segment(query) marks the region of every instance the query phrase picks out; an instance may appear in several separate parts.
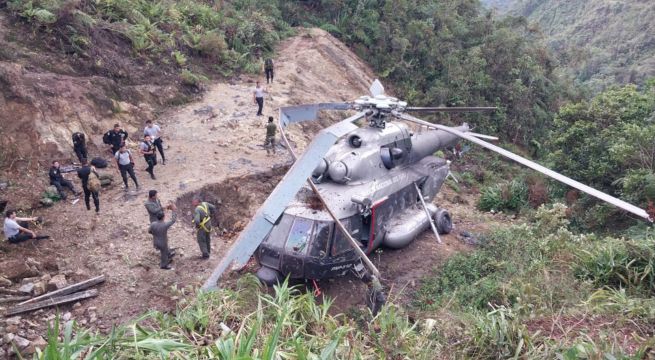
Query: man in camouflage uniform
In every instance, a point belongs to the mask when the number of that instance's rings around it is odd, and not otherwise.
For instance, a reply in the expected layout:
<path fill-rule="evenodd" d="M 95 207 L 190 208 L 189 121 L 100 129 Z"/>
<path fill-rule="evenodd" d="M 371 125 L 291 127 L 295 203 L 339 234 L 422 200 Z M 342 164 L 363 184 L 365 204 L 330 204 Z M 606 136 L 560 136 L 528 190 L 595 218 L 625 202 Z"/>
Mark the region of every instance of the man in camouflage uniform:
<path fill-rule="evenodd" d="M 275 143 L 277 127 L 273 120 L 274 120 L 272 116 L 269 116 L 268 120 L 268 124 L 266 127 L 266 136 L 264 146 L 266 149 L 268 155 L 270 155 L 271 149 L 273 154 L 276 154 Z"/>
<path fill-rule="evenodd" d="M 209 259 L 211 248 L 210 242 L 211 222 L 211 215 L 215 212 L 216 208 L 213 204 L 206 202 L 202 202 L 198 199 L 193 199 L 192 205 L 195 207 L 193 221 L 196 227 L 197 239 L 202 256 L 202 259 Z"/>

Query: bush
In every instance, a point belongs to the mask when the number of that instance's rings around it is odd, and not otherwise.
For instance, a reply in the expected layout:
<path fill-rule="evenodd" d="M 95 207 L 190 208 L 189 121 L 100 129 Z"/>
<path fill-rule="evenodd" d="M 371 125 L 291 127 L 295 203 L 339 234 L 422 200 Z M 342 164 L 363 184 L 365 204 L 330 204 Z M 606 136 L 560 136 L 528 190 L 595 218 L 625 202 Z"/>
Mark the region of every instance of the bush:
<path fill-rule="evenodd" d="M 483 211 L 503 211 L 507 210 L 514 211 L 518 211 L 528 203 L 528 187 L 526 183 L 523 179 L 515 179 L 510 182 L 492 185 L 482 189 L 478 204 L 478 208 Z"/>
<path fill-rule="evenodd" d="M 185 69 L 180 73 L 180 77 L 183 84 L 189 86 L 195 87 L 200 89 L 210 80 L 203 75 L 196 74 L 187 69 Z"/>

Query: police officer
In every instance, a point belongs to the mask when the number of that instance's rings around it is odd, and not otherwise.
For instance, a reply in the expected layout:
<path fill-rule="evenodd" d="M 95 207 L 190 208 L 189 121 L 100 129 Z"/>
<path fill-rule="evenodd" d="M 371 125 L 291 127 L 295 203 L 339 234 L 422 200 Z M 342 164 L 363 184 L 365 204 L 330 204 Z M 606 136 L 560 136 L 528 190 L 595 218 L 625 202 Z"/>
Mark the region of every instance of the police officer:
<path fill-rule="evenodd" d="M 72 134 L 72 139 L 75 153 L 81 164 L 83 161 L 83 159 L 87 159 L 88 156 L 85 139 L 85 135 L 80 132 L 76 132 Z"/>
<path fill-rule="evenodd" d="M 77 175 L 81 180 L 84 193 L 85 197 L 85 203 L 87 210 L 90 210 L 90 197 L 92 196 L 94 202 L 96 215 L 99 213 L 99 194 L 97 189 L 89 189 L 89 180 L 90 176 L 94 176 L 100 178 L 96 171 L 93 167 L 89 166 L 87 159 L 83 158 L 81 161 L 83 166 L 77 170 Z"/>
<path fill-rule="evenodd" d="M 115 154 L 115 158 L 117 162 L 125 187 L 126 192 L 129 189 L 127 175 L 131 177 L 135 184 L 138 191 L 139 185 L 136 176 L 134 172 L 134 161 L 132 157 L 131 152 L 127 149 L 124 143 Z"/>
<path fill-rule="evenodd" d="M 145 160 L 149 167 L 146 170 L 150 175 L 153 180 L 156 179 L 154 172 L 154 168 L 157 163 L 156 156 L 156 148 L 154 144 L 151 139 L 151 135 L 145 135 L 143 141 L 140 145 L 140 151 L 143 155 Z"/>
<path fill-rule="evenodd" d="M 51 185 L 55 186 L 62 200 L 66 200 L 66 195 L 63 188 L 68 188 L 75 196 L 80 195 L 75 189 L 72 183 L 64 178 L 60 170 L 60 165 L 58 161 L 53 161 L 52 166 L 49 171 L 49 177 Z"/>
<path fill-rule="evenodd" d="M 114 154 L 119 151 L 120 147 L 126 143 L 124 142 L 128 139 L 128 134 L 125 130 L 121 129 L 120 124 L 116 123 L 114 126 L 113 130 L 109 130 L 103 137 L 103 142 L 111 146 L 112 154 Z"/>
<path fill-rule="evenodd" d="M 211 248 L 210 242 L 211 222 L 211 214 L 215 212 L 216 208 L 213 204 L 206 202 L 202 202 L 198 199 L 193 199 L 192 204 L 195 207 L 193 221 L 195 225 L 197 234 L 197 241 L 202 255 L 202 259 L 209 259 Z"/>

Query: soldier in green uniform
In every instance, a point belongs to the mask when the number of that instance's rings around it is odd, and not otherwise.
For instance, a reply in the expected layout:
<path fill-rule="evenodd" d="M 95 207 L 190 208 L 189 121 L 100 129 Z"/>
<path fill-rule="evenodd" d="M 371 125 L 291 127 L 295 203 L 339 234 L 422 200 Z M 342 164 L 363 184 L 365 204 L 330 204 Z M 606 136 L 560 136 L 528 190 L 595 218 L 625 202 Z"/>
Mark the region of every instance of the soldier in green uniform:
<path fill-rule="evenodd" d="M 275 138 L 277 129 L 276 125 L 272 116 L 269 116 L 268 120 L 268 124 L 266 127 L 266 136 L 264 146 L 266 149 L 268 155 L 270 155 L 271 149 L 273 154 L 277 153 L 276 152 L 275 145 Z"/>
<path fill-rule="evenodd" d="M 211 222 L 211 215 L 215 212 L 216 208 L 213 204 L 206 202 L 202 202 L 198 199 L 194 199 L 191 204 L 195 207 L 193 221 L 196 227 L 197 239 L 202 256 L 203 259 L 209 259 L 211 248 L 210 242 Z"/>

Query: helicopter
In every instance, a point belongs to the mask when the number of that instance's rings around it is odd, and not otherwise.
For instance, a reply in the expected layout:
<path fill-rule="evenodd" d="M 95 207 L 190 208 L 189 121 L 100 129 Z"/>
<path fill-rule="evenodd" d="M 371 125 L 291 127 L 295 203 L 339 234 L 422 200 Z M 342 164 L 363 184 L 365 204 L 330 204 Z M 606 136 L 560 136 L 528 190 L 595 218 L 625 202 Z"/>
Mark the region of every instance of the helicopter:
<path fill-rule="evenodd" d="M 449 161 L 433 155 L 439 150 L 453 147 L 463 138 L 649 221 L 654 221 L 645 210 L 592 188 L 488 142 L 497 138 L 472 132 L 468 124 L 452 127 L 426 122 L 407 113 L 494 111 L 495 107 L 409 107 L 405 101 L 386 95 L 381 83 L 375 79 L 369 90 L 371 94 L 348 103 L 322 103 L 280 108 L 279 126 L 282 137 L 291 156 L 296 160 L 204 284 L 203 290 L 216 289 L 220 277 L 229 266 L 242 267 L 255 254 L 260 266 L 256 276 L 265 284 L 272 285 L 286 278 L 319 280 L 341 276 L 352 272 L 370 285 L 375 297 L 381 293 L 380 274 L 367 256 L 381 246 L 395 249 L 405 247 L 426 229 L 431 229 L 439 243 L 441 234 L 448 234 L 454 227 L 448 210 L 435 206 L 432 202 L 450 173 Z M 300 157 L 295 154 L 284 131 L 288 125 L 317 119 L 319 110 L 355 110 L 356 114 L 320 131 Z M 406 122 L 419 125 L 419 131 L 413 132 Z M 362 126 L 354 125 L 358 120 L 366 120 Z"/>

